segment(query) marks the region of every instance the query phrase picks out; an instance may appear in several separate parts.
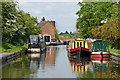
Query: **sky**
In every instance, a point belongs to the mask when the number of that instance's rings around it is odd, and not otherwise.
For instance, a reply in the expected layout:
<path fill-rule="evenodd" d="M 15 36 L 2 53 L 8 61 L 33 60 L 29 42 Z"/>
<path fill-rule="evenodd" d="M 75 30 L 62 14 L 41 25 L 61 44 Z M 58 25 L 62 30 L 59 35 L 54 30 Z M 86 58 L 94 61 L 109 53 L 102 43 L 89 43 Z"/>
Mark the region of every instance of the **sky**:
<path fill-rule="evenodd" d="M 65 32 L 67 30 L 68 32 L 72 31 L 72 32 L 76 31 L 76 18 L 77 20 L 78 16 L 74 14 L 79 10 L 80 10 L 80 7 L 78 6 L 76 1 L 73 1 L 71 0 L 67 2 L 67 0 L 66 1 L 65 3 L 64 1 L 58 2 L 53 1 L 49 2 L 51 1 L 46 2 L 42 1 L 44 2 L 40 1 L 32 1 L 34 0 L 30 1 L 32 0 L 22 1 L 23 0 L 19 1 L 18 0 L 18 4 L 19 8 L 25 12 L 29 12 L 31 15 L 32 16 L 37 17 L 38 21 L 39 22 L 40 22 L 42 17 L 45 17 L 46 22 L 47 20 L 51 21 L 51 20 L 56 22 L 56 27 L 60 34 L 60 32 Z"/>

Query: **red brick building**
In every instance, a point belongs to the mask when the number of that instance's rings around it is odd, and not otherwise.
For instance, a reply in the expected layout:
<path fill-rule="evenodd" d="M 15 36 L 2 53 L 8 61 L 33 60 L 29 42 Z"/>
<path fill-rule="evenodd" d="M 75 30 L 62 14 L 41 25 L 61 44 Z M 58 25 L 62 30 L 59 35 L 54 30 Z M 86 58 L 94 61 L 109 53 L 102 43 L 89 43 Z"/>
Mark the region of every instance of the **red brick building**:
<path fill-rule="evenodd" d="M 38 27 L 39 25 L 42 31 L 41 36 L 43 36 L 43 38 L 45 41 L 46 42 L 51 42 L 54 38 L 55 40 L 55 21 L 45 21 L 45 20 L 44 16 L 41 21 L 40 23 L 39 21 Z"/>

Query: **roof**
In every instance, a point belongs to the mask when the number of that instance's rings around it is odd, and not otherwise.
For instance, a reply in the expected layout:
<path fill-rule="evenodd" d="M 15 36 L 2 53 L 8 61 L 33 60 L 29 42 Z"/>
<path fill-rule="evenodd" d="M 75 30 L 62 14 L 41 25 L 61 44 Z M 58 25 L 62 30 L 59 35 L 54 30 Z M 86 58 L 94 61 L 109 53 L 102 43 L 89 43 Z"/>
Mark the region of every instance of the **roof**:
<path fill-rule="evenodd" d="M 42 21 L 37 25 L 41 27 L 45 25 L 48 21 Z"/>

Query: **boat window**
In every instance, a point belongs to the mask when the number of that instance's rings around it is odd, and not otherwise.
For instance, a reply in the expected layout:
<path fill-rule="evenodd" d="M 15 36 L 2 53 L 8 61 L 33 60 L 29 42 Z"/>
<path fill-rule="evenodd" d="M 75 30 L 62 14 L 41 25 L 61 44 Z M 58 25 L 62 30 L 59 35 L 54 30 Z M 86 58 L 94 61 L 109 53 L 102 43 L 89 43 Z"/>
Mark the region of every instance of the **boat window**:
<path fill-rule="evenodd" d="M 33 43 L 38 43 L 38 36 L 34 35 L 31 35 L 30 38 L 30 42 Z"/>
<path fill-rule="evenodd" d="M 32 37 L 31 39 L 31 43 L 36 43 L 37 42 L 37 38 L 36 37 Z"/>
<path fill-rule="evenodd" d="M 82 47 L 82 42 L 80 42 L 80 47 Z"/>
<path fill-rule="evenodd" d="M 79 46 L 79 42 L 77 42 L 77 49 Z"/>

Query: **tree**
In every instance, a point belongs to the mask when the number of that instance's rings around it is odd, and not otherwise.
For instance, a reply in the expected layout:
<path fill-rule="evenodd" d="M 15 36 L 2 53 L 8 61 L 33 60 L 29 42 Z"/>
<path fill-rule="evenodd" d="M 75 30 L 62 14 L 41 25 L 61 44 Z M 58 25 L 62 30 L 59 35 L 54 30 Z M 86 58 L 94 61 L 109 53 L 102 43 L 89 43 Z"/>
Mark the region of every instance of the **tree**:
<path fill-rule="evenodd" d="M 80 6 L 80 10 L 76 13 L 79 17 L 77 20 L 76 27 L 77 28 L 81 38 L 93 38 L 91 31 L 91 29 L 96 28 L 94 27 L 99 26 L 104 25 L 100 22 L 103 20 L 108 19 L 108 20 L 110 19 L 112 14 L 111 9 L 112 11 L 113 5 L 116 3 L 108 2 L 88 2 L 80 3 L 79 1 L 78 5 Z"/>
<path fill-rule="evenodd" d="M 74 35 L 72 34 L 74 33 L 70 32 L 71 35 Z"/>
<path fill-rule="evenodd" d="M 112 47 L 120 48 L 119 46 L 120 44 L 120 28 L 119 23 L 120 19 L 119 18 L 120 14 L 120 10 L 118 8 L 120 4 L 119 2 L 118 4 L 114 5 L 113 9 L 111 10 L 113 13 L 110 19 L 110 20 L 107 21 L 107 23 L 105 23 L 101 26 L 97 26 L 97 27 L 91 30 L 92 34 L 93 34 L 94 38 L 101 38 L 108 41 L 111 46 L 112 44 Z"/>
<path fill-rule="evenodd" d="M 69 34 L 68 31 L 65 31 L 65 34 Z"/>
<path fill-rule="evenodd" d="M 20 10 L 17 8 L 16 7 L 17 3 L 15 2 L 2 2 L 2 31 L 3 29 L 2 33 L 2 37 L 3 35 L 2 39 L 4 42 L 11 43 L 16 45 L 16 44 L 20 45 L 25 43 L 27 38 L 30 36 L 28 35 L 32 35 L 39 34 L 41 33 L 40 27 L 35 25 L 35 24 L 39 23 L 37 21 L 37 18 L 35 18 L 28 13 L 23 12 L 25 11 Z"/>
<path fill-rule="evenodd" d="M 17 11 L 15 7 L 17 5 L 13 2 L 2 2 L 2 26 L 3 32 L 2 30 L 3 36 L 2 35 L 3 40 L 4 40 L 8 42 L 11 42 L 11 38 L 12 39 L 15 32 L 17 25 L 16 27 L 16 22 L 17 16 L 16 11 Z"/>

